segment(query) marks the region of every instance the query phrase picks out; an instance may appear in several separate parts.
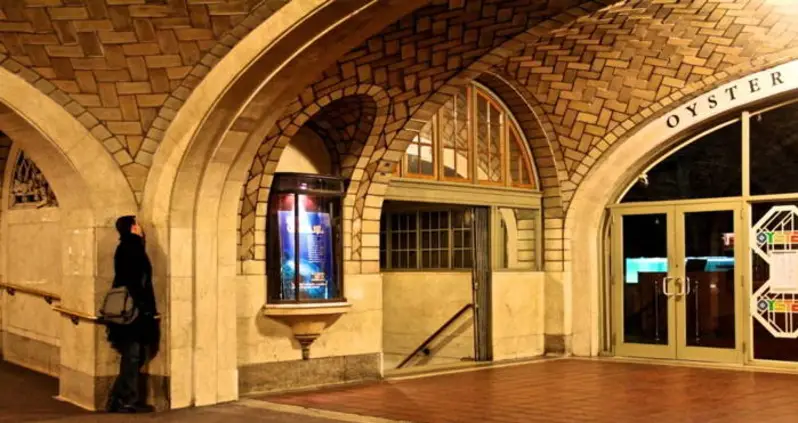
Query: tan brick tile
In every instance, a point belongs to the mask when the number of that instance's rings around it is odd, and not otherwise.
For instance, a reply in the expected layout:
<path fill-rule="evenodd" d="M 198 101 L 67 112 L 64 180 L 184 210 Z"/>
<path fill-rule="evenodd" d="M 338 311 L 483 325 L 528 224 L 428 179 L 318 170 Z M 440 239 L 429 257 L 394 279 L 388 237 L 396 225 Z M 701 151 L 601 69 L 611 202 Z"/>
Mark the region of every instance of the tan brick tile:
<path fill-rule="evenodd" d="M 107 125 L 108 129 L 113 133 L 119 135 L 136 135 L 141 134 L 142 131 L 140 122 L 108 122 Z"/>
<path fill-rule="evenodd" d="M 87 107 L 97 107 L 101 106 L 100 98 L 98 95 L 88 94 L 72 94 L 71 97 L 82 106 Z"/>
<path fill-rule="evenodd" d="M 120 95 L 139 94 L 147 94 L 152 91 L 151 86 L 149 82 L 120 82 L 116 84 L 116 90 Z"/>
<path fill-rule="evenodd" d="M 78 20 L 73 22 L 74 27 L 77 32 L 109 32 L 114 30 L 112 22 L 109 20 Z"/>
<path fill-rule="evenodd" d="M 98 119 L 105 121 L 117 121 L 122 120 L 122 114 L 119 108 L 103 108 L 92 107 L 87 110 Z"/>
<path fill-rule="evenodd" d="M 121 118 L 127 121 L 136 121 L 140 119 L 139 110 L 139 104 L 138 104 L 135 96 L 125 95 L 120 95 L 119 99 L 120 103 Z"/>
<path fill-rule="evenodd" d="M 73 20 L 88 19 L 89 17 L 87 9 L 83 7 L 51 7 L 47 9 L 52 20 Z"/>
<path fill-rule="evenodd" d="M 144 43 L 132 43 L 123 45 L 123 51 L 125 55 L 130 56 L 138 56 L 157 55 L 161 53 L 160 47 L 157 43 L 149 42 Z"/>
<path fill-rule="evenodd" d="M 104 31 L 98 33 L 100 41 L 104 44 L 117 44 L 134 43 L 139 42 L 134 32 L 112 32 Z"/>

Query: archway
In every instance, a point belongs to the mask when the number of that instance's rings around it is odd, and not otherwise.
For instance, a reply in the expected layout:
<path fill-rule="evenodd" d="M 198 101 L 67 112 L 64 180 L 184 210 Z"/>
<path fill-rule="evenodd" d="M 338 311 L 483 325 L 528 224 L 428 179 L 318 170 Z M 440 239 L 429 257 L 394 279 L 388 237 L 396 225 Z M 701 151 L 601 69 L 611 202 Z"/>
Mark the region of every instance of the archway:
<path fill-rule="evenodd" d="M 184 358 L 170 361 L 171 395 L 172 407 L 212 404 L 238 398 L 237 385 L 234 282 L 238 274 L 236 236 L 239 199 L 252 161 L 261 142 L 282 112 L 281 108 L 315 77 L 318 69 L 324 68 L 368 36 L 425 1 L 409 1 L 386 4 L 359 2 L 291 2 L 249 35 L 211 71 L 192 96 L 199 100 L 186 103 L 167 132 L 164 143 L 155 158 L 153 172 L 148 179 L 143 208 L 145 215 L 154 225 L 153 233 L 160 245 L 169 245 L 169 257 L 160 256 L 169 268 L 156 268 L 156 272 L 169 281 L 170 299 L 169 334 L 169 355 Z M 217 93 L 216 102 L 211 104 L 197 93 L 207 89 Z M 286 133 L 292 136 L 299 127 L 293 126 Z M 242 71 L 241 62 L 248 63 Z"/>
<path fill-rule="evenodd" d="M 726 76 L 731 81 L 717 87 L 715 76 L 707 83 L 687 87 L 675 98 L 682 101 L 671 105 L 673 98 L 666 99 L 668 105 L 655 104 L 640 114 L 654 116 L 647 125 L 632 124 L 643 117 L 631 117 L 629 128 L 636 128 L 636 132 L 626 135 L 621 127 L 611 134 L 612 148 L 599 161 L 577 190 L 566 217 L 566 239 L 570 239 L 571 256 L 579 259 L 571 261 L 571 272 L 566 275 L 565 330 L 572 338 L 573 354 L 589 356 L 598 354 L 602 347 L 601 331 L 603 313 L 601 299 L 602 263 L 600 253 L 602 249 L 602 228 L 606 207 L 616 200 L 625 189 L 652 159 L 696 128 L 723 114 L 798 88 L 797 81 L 778 78 L 791 73 L 798 63 L 793 61 L 735 80 Z M 758 68 L 765 69 L 769 66 L 766 59 Z M 739 67 L 738 72 L 743 73 L 747 67 Z M 759 89 L 758 81 L 763 81 L 763 89 Z M 739 91 L 732 87 L 746 87 Z M 729 96 L 730 91 L 740 95 Z M 775 62 L 784 58 L 774 57 Z"/>
<path fill-rule="evenodd" d="M 113 223 L 116 217 L 123 214 L 135 214 L 137 209 L 133 194 L 121 171 L 100 143 L 64 109 L 23 80 L 0 68 L 0 129 L 37 165 L 57 196 L 60 210 L 59 224 L 56 231 L 61 242 L 59 259 L 61 272 L 59 307 L 69 314 L 96 315 L 96 305 L 113 277 L 113 253 L 117 239 Z M 113 356 L 103 341 L 104 328 L 85 322 L 74 326 L 66 320 L 61 323 L 59 360 L 60 374 L 60 397 L 88 409 L 95 409 L 104 403 L 103 389 L 115 373 Z"/>
<path fill-rule="evenodd" d="M 384 64 L 360 68 L 352 63 L 343 63 L 311 87 L 322 99 L 301 96 L 300 88 L 309 84 L 320 69 L 332 69 L 336 58 L 355 61 L 344 54 L 374 32 L 395 21 L 388 31 L 400 30 L 410 23 L 396 19 L 428 2 L 407 1 L 386 4 L 358 3 L 306 4 L 306 9 L 291 9 L 292 3 L 278 11 L 272 20 L 280 25 L 254 31 L 212 70 L 194 93 L 203 93 L 206 86 L 212 95 L 196 94 L 198 102 L 188 101 L 165 136 L 145 192 L 144 207 L 155 226 L 155 233 L 162 245 L 169 245 L 169 269 L 159 268 L 162 276 L 169 279 L 172 304 L 170 354 L 191 359 L 170 362 L 173 389 L 172 396 L 175 406 L 213 403 L 236 398 L 234 349 L 232 288 L 238 266 L 233 239 L 237 228 L 235 207 L 256 149 L 288 105 L 288 113 L 316 100 L 332 102 L 328 94 L 340 88 L 344 95 L 366 94 L 359 78 L 387 82 L 384 86 L 407 85 L 407 90 L 396 86 L 395 119 L 390 120 L 390 129 L 364 148 L 360 166 L 352 175 L 360 184 L 349 188 L 357 191 L 352 219 L 353 245 L 369 243 L 368 249 L 352 249 L 353 260 L 346 263 L 356 273 L 373 274 L 378 271 L 376 230 L 381 202 L 391 165 L 403 155 L 402 142 L 393 143 L 402 128 L 416 129 L 411 120 L 431 116 L 438 90 L 446 81 L 474 75 L 501 61 L 502 57 L 523 44 L 512 40 L 534 26 L 549 28 L 563 25 L 550 17 L 564 12 L 569 5 L 548 6 L 545 13 L 515 4 L 524 15 L 513 19 L 512 28 L 496 33 L 488 27 L 484 37 L 461 36 L 469 31 L 449 31 L 453 38 L 462 38 L 474 51 L 466 54 L 456 42 L 447 47 L 459 57 L 448 61 L 453 68 L 434 77 L 417 69 L 428 67 L 426 45 L 415 59 L 422 66 L 414 66 L 419 75 L 405 78 L 384 68 Z M 393 57 L 403 54 L 392 45 L 375 39 L 373 47 Z M 460 14 L 474 15 L 474 5 L 453 3 Z M 278 121 L 289 137 L 299 129 L 296 124 Z M 568 17 L 587 15 L 587 8 L 569 7 Z M 334 27 L 319 36 L 310 38 L 316 28 Z M 513 11 L 493 15 L 497 22 L 503 22 Z M 430 6 L 446 20 L 446 8 Z M 492 15 L 493 4 L 479 5 Z M 485 26 L 474 20 L 475 33 Z M 201 378 L 194 369 L 208 370 Z M 420 25 L 421 30 L 434 30 L 431 26 Z M 240 62 L 246 62 L 249 66 L 242 72 Z M 367 225 L 371 233 L 362 232 Z"/>

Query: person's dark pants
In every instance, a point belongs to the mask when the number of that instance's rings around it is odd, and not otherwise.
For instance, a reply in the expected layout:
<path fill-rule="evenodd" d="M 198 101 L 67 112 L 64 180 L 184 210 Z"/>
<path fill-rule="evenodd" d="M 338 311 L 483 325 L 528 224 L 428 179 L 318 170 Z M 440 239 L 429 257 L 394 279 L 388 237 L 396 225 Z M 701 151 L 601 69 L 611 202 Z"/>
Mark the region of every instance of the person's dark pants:
<path fill-rule="evenodd" d="M 132 407 L 139 405 L 140 396 L 139 393 L 139 385 L 140 371 L 145 363 L 145 352 L 142 344 L 134 340 L 123 342 L 119 347 L 119 351 L 121 355 L 119 374 L 113 386 L 109 400 L 109 408 Z"/>

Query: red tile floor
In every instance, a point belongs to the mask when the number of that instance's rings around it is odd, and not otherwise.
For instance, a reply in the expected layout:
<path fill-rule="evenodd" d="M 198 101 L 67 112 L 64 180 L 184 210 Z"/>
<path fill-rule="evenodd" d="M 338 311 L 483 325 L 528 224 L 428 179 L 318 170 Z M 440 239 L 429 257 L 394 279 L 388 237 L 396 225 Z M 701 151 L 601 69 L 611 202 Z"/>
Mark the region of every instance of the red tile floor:
<path fill-rule="evenodd" d="M 111 415 L 86 412 L 52 399 L 57 387 L 55 380 L 0 362 L 0 422 L 107 423 L 149 422 L 156 423 L 228 423 L 242 421 L 277 423 L 333 423 L 337 421 L 360 422 L 374 421 L 371 417 L 419 422 L 555 422 L 730 423 L 798 422 L 798 376 L 645 364 L 565 359 L 494 368 L 408 380 L 374 383 L 313 392 L 265 396 L 224 405 L 137 416 Z M 281 404 L 368 416 L 364 418 L 314 413 L 294 414 L 283 408 L 279 410 L 263 401 Z"/>
<path fill-rule="evenodd" d="M 401 381 L 392 381 L 306 393 L 259 397 L 266 401 L 297 406 L 414 422 L 548 422 L 643 422 L 648 423 L 709 422 L 798 422 L 798 376 L 779 374 L 628 363 L 565 359 Z"/>

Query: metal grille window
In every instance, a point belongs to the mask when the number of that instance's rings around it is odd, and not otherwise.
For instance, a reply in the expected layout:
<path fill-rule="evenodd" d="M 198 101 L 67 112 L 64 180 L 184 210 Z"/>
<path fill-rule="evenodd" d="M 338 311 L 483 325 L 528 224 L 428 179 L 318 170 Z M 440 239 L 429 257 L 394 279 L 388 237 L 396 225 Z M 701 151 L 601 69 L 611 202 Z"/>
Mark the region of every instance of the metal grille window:
<path fill-rule="evenodd" d="M 388 226 L 394 229 L 387 234 L 388 244 L 388 253 L 390 261 L 398 268 L 416 268 L 418 261 L 418 218 L 417 213 L 401 213 L 388 216 Z"/>
<path fill-rule="evenodd" d="M 423 210 L 410 212 L 383 212 L 380 237 L 381 241 L 380 261 L 382 269 L 404 269 L 408 270 L 423 269 L 470 269 L 472 264 L 471 223 L 466 210 Z"/>
<path fill-rule="evenodd" d="M 472 251 L 473 247 L 472 242 L 471 224 L 464 211 L 455 211 L 452 216 L 453 220 L 452 230 L 453 244 L 453 268 L 472 268 Z"/>

